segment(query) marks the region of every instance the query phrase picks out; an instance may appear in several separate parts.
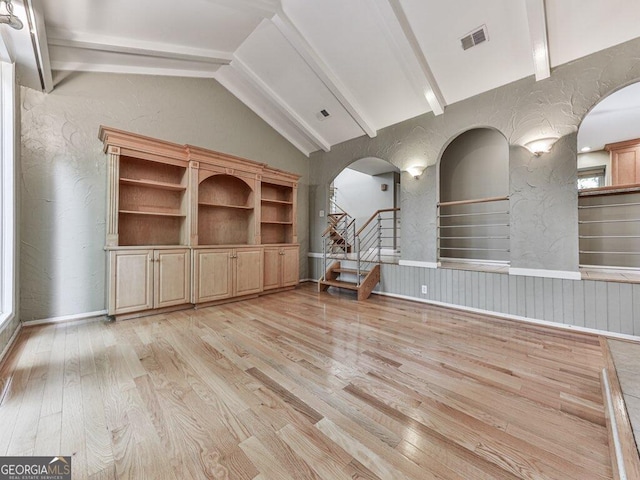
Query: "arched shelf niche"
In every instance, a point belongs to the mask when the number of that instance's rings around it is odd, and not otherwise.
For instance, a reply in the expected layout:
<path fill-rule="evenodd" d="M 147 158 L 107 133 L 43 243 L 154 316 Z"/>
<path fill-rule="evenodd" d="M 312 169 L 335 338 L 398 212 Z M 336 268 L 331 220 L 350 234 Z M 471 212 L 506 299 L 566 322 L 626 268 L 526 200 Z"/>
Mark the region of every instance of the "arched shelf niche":
<path fill-rule="evenodd" d="M 239 245 L 250 244 L 255 236 L 254 217 L 254 191 L 244 180 L 235 176 L 226 174 L 215 174 L 204 179 L 199 183 L 198 192 L 198 244 L 203 245 Z"/>
<path fill-rule="evenodd" d="M 499 264 L 509 264 L 509 146 L 507 140 L 499 131 L 488 128 L 476 128 L 465 132 L 455 137 L 445 149 L 440 160 L 439 175 L 439 187 L 440 199 L 438 211 L 439 219 L 439 258 L 442 263 L 453 262 Z"/>

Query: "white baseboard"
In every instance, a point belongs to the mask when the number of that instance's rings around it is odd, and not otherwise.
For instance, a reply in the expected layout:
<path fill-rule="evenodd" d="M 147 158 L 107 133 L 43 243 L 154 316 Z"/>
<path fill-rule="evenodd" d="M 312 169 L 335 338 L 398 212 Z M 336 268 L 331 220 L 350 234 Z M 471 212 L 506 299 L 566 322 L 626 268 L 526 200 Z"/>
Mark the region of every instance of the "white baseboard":
<path fill-rule="evenodd" d="M 574 280 L 580 280 L 582 279 L 580 271 L 561 271 L 553 270 L 510 267 L 509 270 L 509 275 L 538 277 Z"/>
<path fill-rule="evenodd" d="M 4 361 L 6 356 L 10 351 L 14 344 L 22 328 L 22 324 L 18 322 L 18 325 L 16 329 L 9 340 L 7 344 L 4 348 L 0 354 L 0 365 L 2 365 L 3 361 Z"/>
<path fill-rule="evenodd" d="M 306 255 L 310 258 L 320 258 L 320 259 L 324 258 L 324 255 L 321 253 L 310 252 Z"/>
<path fill-rule="evenodd" d="M 583 333 L 594 334 L 616 339 L 629 340 L 635 342 L 640 342 L 640 336 L 618 333 L 578 326 L 562 324 L 554 322 L 492 311 L 442 302 L 403 295 L 387 293 L 373 290 L 373 294 L 423 303 L 437 306 L 486 315 L 538 325 L 556 328 L 558 329 Z"/>
<path fill-rule="evenodd" d="M 433 269 L 436 269 L 440 267 L 440 262 L 428 262 L 408 260 L 399 260 L 399 266 L 417 267 Z"/>
<path fill-rule="evenodd" d="M 37 320 L 23 321 L 22 324 L 26 327 L 50 324 L 63 323 L 72 321 L 85 320 L 106 316 L 108 312 L 106 309 L 101 311 L 89 312 L 57 317 L 55 317 Z"/>

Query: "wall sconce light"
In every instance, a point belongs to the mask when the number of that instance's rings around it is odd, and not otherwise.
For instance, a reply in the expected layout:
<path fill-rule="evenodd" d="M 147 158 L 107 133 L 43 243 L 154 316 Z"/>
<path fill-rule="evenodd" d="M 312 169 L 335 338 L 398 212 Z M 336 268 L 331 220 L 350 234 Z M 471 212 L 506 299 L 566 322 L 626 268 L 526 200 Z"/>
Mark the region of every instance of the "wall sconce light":
<path fill-rule="evenodd" d="M 407 172 L 416 179 L 418 179 L 422 174 L 426 168 L 426 166 L 418 165 L 414 165 L 416 166 L 411 166 L 406 169 Z"/>
<path fill-rule="evenodd" d="M 4 9 L 0 9 L 0 24 L 6 24 L 15 29 L 19 30 L 23 28 L 23 24 L 21 20 L 14 14 L 13 9 L 13 5 L 10 0 L 0 0 L 0 6 L 4 3 Z M 7 13 L 2 12 L 3 10 Z"/>
<path fill-rule="evenodd" d="M 552 147 L 558 139 L 554 137 L 549 137 L 547 138 L 537 139 L 524 144 L 524 147 L 528 149 L 532 153 L 537 156 L 540 156 L 541 154 L 550 152 Z"/>

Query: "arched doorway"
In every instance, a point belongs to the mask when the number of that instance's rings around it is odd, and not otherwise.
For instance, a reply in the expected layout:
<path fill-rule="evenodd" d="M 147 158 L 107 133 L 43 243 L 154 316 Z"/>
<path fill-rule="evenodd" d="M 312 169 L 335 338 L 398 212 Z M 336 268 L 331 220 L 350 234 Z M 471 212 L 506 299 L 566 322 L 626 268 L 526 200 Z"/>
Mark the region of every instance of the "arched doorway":
<path fill-rule="evenodd" d="M 583 119 L 578 132 L 577 185 L 579 192 L 579 262 L 583 269 L 603 268 L 636 269 L 640 268 L 640 174 L 640 82 L 623 88 L 602 99 Z"/>

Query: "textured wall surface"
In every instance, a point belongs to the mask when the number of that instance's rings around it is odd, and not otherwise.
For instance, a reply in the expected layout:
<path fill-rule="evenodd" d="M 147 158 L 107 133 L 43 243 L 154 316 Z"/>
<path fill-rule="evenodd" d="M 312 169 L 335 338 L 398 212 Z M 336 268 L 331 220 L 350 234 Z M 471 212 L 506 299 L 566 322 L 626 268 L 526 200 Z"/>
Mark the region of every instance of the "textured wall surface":
<path fill-rule="evenodd" d="M 558 168 L 546 166 L 544 175 L 551 174 L 551 184 L 545 185 L 539 195 L 535 190 L 540 187 L 532 185 L 529 193 L 518 186 L 522 195 L 533 194 L 525 209 L 539 216 L 552 213 L 555 221 L 542 224 L 549 239 L 544 245 L 539 243 L 539 235 L 527 239 L 525 232 L 515 236 L 520 238 L 517 253 L 512 251 L 512 262 L 523 268 L 544 268 L 554 270 L 574 270 L 577 266 L 577 227 L 574 216 L 563 217 L 577 202 L 558 212 L 545 210 L 545 203 L 540 203 L 534 212 L 534 200 L 551 194 L 551 203 L 555 206 L 568 199 L 567 184 L 569 176 L 565 166 L 576 169 L 575 134 L 580 123 L 588 111 L 604 96 L 640 78 L 640 38 L 555 68 L 550 78 L 539 82 L 530 77 L 448 106 L 443 115 L 426 114 L 381 130 L 375 138 L 361 137 L 333 147 L 330 152 L 318 152 L 312 155 L 311 173 L 312 183 L 316 185 L 316 195 L 310 199 L 313 219 L 311 230 L 312 251 L 320 251 L 319 233 L 324 229 L 324 222 L 317 217 L 317 211 L 326 207 L 326 190 L 331 180 L 349 163 L 367 156 L 375 156 L 387 160 L 402 169 L 416 163 L 431 165 L 418 181 L 426 184 L 421 190 L 433 189 L 431 170 L 436 170 L 440 156 L 450 141 L 461 133 L 475 127 L 491 127 L 501 132 L 512 146 L 522 145 L 531 140 L 546 137 L 570 137 L 560 143 L 552 158 L 563 166 Z M 420 187 L 410 186 L 411 193 L 403 186 L 403 208 L 409 208 L 411 229 L 403 229 L 403 245 L 427 241 L 425 248 L 411 247 L 402 253 L 405 260 L 432 261 L 435 255 L 435 244 L 432 240 L 432 227 L 435 210 L 426 194 L 415 196 Z M 524 164 L 535 165 L 534 156 L 515 146 L 511 151 L 511 169 L 522 169 Z M 546 246 L 553 245 L 554 254 L 546 258 Z M 420 221 L 412 217 L 414 212 L 422 212 Z M 412 205 L 415 201 L 425 202 L 418 206 Z M 523 151 L 514 158 L 515 150 Z M 403 225 L 408 213 L 403 212 Z"/>
<path fill-rule="evenodd" d="M 275 167 L 300 174 L 298 221 L 302 257 L 306 257 L 308 241 L 308 186 L 309 160 L 215 81 L 202 79 L 75 73 L 61 79 L 52 93 L 46 94 L 22 88 L 22 141 L 21 290 L 21 320 L 31 320 L 105 310 L 105 255 L 103 249 L 105 240 L 106 158 L 97 135 L 101 124 L 181 144 L 191 144 L 267 163 Z M 300 276 L 307 277 L 304 260 Z"/>
<path fill-rule="evenodd" d="M 437 262 L 437 203 L 439 198 L 437 176 L 439 158 L 450 142 L 461 133 L 473 128 L 488 127 L 498 130 L 507 138 L 509 145 L 511 266 L 517 268 L 575 272 L 578 268 L 578 212 L 576 183 L 577 167 L 576 132 L 584 116 L 600 99 L 614 91 L 640 79 L 640 38 L 624 44 L 555 68 L 550 78 L 539 82 L 527 78 L 449 106 L 442 116 L 427 114 L 381 130 L 375 138 L 361 137 L 333 147 L 330 152 L 318 152 L 312 155 L 310 197 L 311 219 L 311 252 L 321 252 L 320 234 L 325 226 L 316 211 L 326 208 L 326 191 L 331 180 L 347 165 L 360 158 L 374 156 L 387 160 L 402 169 L 417 163 L 430 166 L 418 180 L 406 173 L 402 173 L 402 260 Z M 380 291 L 521 316 L 624 333 L 640 334 L 640 286 L 610 282 L 580 281 L 516 276 L 504 274 L 383 265 Z M 544 137 L 559 137 L 551 153 L 536 157 L 523 147 L 527 141 Z M 310 270 L 314 279 L 322 275 L 320 262 L 310 258 Z M 428 285 L 429 296 L 419 294 L 420 285 Z"/>

